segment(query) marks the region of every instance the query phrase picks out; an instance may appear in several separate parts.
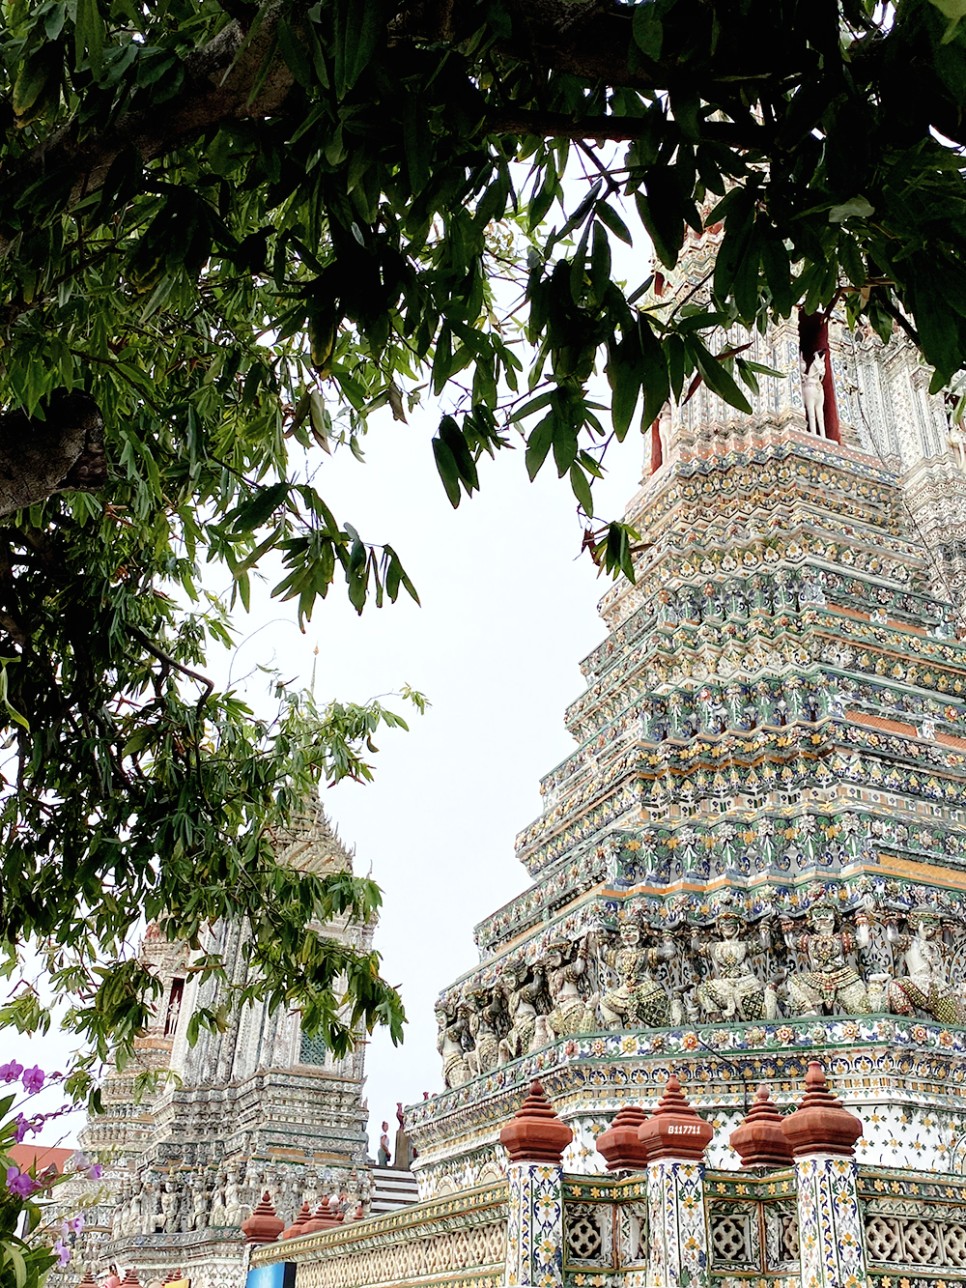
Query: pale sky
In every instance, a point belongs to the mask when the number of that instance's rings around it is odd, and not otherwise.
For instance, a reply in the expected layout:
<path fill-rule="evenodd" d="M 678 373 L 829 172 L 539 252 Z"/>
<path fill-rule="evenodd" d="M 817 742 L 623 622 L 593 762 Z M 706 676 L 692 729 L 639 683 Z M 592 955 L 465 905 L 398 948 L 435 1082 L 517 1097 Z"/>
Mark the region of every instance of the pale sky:
<path fill-rule="evenodd" d="M 442 1088 L 433 1007 L 437 994 L 477 961 L 473 926 L 531 883 L 514 854 L 514 835 L 540 813 L 539 782 L 575 745 L 563 726 L 564 709 L 584 688 L 578 664 L 605 634 L 595 606 L 607 587 L 586 555 L 578 557 L 581 529 L 568 483 L 556 479 L 551 463 L 531 486 L 519 450 L 480 464 L 481 491 L 453 512 L 436 477 L 430 445 L 433 428 L 407 427 L 386 421 L 371 434 L 362 468 L 346 455 L 330 464 L 339 520 L 354 522 L 364 537 L 392 543 L 421 593 L 422 608 L 406 600 L 356 617 L 344 597 L 322 606 L 303 640 L 292 625 L 265 630 L 251 648 L 271 634 L 279 665 L 307 672 L 316 641 L 320 650 L 316 689 L 318 697 L 367 698 L 410 684 L 426 693 L 432 705 L 424 717 L 412 714 L 410 733 L 382 736 L 373 785 L 347 783 L 323 793 L 323 804 L 357 854 L 356 871 L 372 870 L 386 897 L 375 945 L 383 953 L 385 976 L 402 989 L 409 1019 L 405 1045 L 395 1050 L 386 1035 L 375 1035 L 367 1055 L 370 1138 L 375 1143 L 381 1118 L 392 1120 L 396 1102 L 410 1103 Z M 618 517 L 639 483 L 643 453 L 640 435 L 608 453 L 610 477 L 595 498 L 599 515 Z M 325 496 L 328 462 L 317 482 Z"/>
<path fill-rule="evenodd" d="M 367 1054 L 367 1089 L 373 1147 L 384 1117 L 395 1130 L 394 1107 L 442 1089 L 433 1010 L 435 995 L 476 962 L 473 926 L 530 884 L 514 855 L 514 835 L 539 814 L 539 780 L 574 746 L 563 725 L 564 709 L 583 689 L 578 663 L 605 635 L 595 607 L 607 587 L 586 555 L 578 557 L 581 528 L 568 484 L 555 478 L 552 461 L 532 486 L 526 478 L 522 450 L 482 460 L 481 492 L 452 511 L 435 471 L 430 443 L 436 419 L 418 412 L 409 426 L 377 417 L 364 441 L 367 463 L 360 465 L 345 451 L 323 460 L 316 482 L 340 522 L 353 522 L 365 540 L 392 543 L 420 592 L 422 608 L 407 598 L 356 617 L 340 586 L 332 589 L 302 636 L 291 605 L 274 603 L 239 621 L 241 644 L 231 664 L 235 684 L 261 662 L 307 685 L 317 644 L 316 697 L 359 701 L 393 692 L 406 682 L 426 694 L 432 705 L 424 717 L 386 700 L 408 716 L 411 731 L 380 734 L 374 784 L 345 783 L 323 793 L 323 804 L 347 845 L 356 849 L 356 872 L 377 879 L 386 898 L 374 945 L 384 956 L 384 973 L 402 992 L 409 1019 L 404 1046 L 395 1049 L 385 1034 L 375 1034 Z M 616 518 L 638 485 L 643 457 L 640 435 L 630 434 L 625 444 L 608 452 L 609 479 L 595 494 L 598 515 Z M 55 1040 L 29 1046 L 21 1039 L 17 1057 L 50 1067 L 64 1061 L 63 1045 Z M 258 674 L 245 681 L 254 702 L 265 685 Z M 41 1137 L 50 1144 L 63 1130 Z"/>

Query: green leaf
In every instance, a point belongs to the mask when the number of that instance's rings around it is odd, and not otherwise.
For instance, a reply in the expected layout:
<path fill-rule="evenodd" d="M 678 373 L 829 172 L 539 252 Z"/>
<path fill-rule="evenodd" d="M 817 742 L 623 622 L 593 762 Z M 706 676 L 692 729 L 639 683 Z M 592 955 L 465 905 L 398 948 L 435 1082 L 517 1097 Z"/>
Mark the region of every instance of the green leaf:
<path fill-rule="evenodd" d="M 146 725 L 136 730 L 123 746 L 122 755 L 126 758 L 135 756 L 142 752 L 156 740 L 160 732 L 157 725 Z"/>
<path fill-rule="evenodd" d="M 554 424 L 552 444 L 554 459 L 559 477 L 563 477 L 571 468 L 576 458 L 578 449 L 578 439 L 577 428 L 567 419 L 557 417 Z"/>
<path fill-rule="evenodd" d="M 590 265 L 590 282 L 594 300 L 598 302 L 603 300 L 606 290 L 610 283 L 611 271 L 611 257 L 609 241 L 605 230 L 599 223 L 595 223 L 593 230 Z"/>
<path fill-rule="evenodd" d="M 38 101 L 45 90 L 50 76 L 50 71 L 47 61 L 42 57 L 35 55 L 26 59 L 20 65 L 13 86 L 11 98 L 11 105 L 16 116 L 25 117 Z"/>
<path fill-rule="evenodd" d="M 780 316 L 786 317 L 790 314 L 795 302 L 795 295 L 788 252 L 782 240 L 774 232 L 769 232 L 763 240 L 761 248 L 761 259 L 763 271 L 772 299 L 773 307 Z"/>
<path fill-rule="evenodd" d="M 602 187 L 602 180 L 598 180 L 578 205 L 573 213 L 559 230 L 548 239 L 548 245 L 552 246 L 556 243 L 567 238 L 578 227 L 586 223 L 592 212 Z M 587 237 L 586 227 L 580 245 L 586 245 Z"/>
<path fill-rule="evenodd" d="M 663 42 L 663 25 L 654 0 L 646 0 L 636 5 L 633 12 L 632 33 L 635 43 L 642 53 L 655 62 L 660 60 Z"/>
<path fill-rule="evenodd" d="M 761 245 L 757 230 L 757 224 L 752 224 L 748 236 L 743 243 L 741 257 L 736 268 L 733 284 L 733 296 L 739 317 L 748 324 L 752 323 L 757 315 L 759 302 L 759 269 Z"/>
<path fill-rule="evenodd" d="M 864 196 L 859 195 L 831 208 L 828 215 L 829 223 L 840 223 L 852 217 L 865 219 L 874 214 L 875 208 Z"/>
<path fill-rule="evenodd" d="M 4 1241 L 4 1252 L 6 1260 L 12 1268 L 15 1288 L 24 1288 L 27 1283 L 27 1266 L 23 1255 L 19 1249 L 8 1242 Z"/>
<path fill-rule="evenodd" d="M 671 269 L 675 266 L 683 232 L 684 220 L 676 217 L 674 201 L 667 201 L 668 185 L 652 179 L 653 195 L 650 187 L 646 193 L 635 192 L 635 200 L 640 218 L 652 240 L 655 251 L 664 266 Z"/>
<path fill-rule="evenodd" d="M 571 468 L 569 474 L 570 481 L 573 492 L 585 515 L 589 518 L 593 516 L 593 503 L 591 487 L 587 476 L 576 462 Z"/>
<path fill-rule="evenodd" d="M 334 77 L 336 94 L 341 99 L 353 88 L 370 61 L 386 31 L 387 9 L 382 0 L 333 0 L 335 38 L 334 43 Z"/>
<path fill-rule="evenodd" d="M 627 245 L 633 245 L 633 237 L 626 224 L 607 201 L 599 201 L 595 209 L 595 216 L 602 223 L 616 236 Z"/>
<path fill-rule="evenodd" d="M 954 38 L 959 24 L 966 16 L 966 0 L 929 0 L 949 21 L 949 25 L 942 38 L 942 43 L 947 44 Z"/>
<path fill-rule="evenodd" d="M 669 359 L 675 344 L 680 347 L 682 341 L 672 335 L 664 345 L 654 333 L 647 318 L 641 315 L 638 322 L 638 328 L 642 359 L 641 371 L 644 394 L 643 424 L 649 427 L 659 416 L 672 391 L 669 369 Z M 680 397 L 680 384 L 675 391 L 675 397 Z"/>
<path fill-rule="evenodd" d="M 612 394 L 611 412 L 614 429 L 619 440 L 623 440 L 629 428 L 640 397 L 643 373 L 640 342 L 635 328 L 628 337 L 610 348 L 607 369 L 607 374 Z"/>
<path fill-rule="evenodd" d="M 531 481 L 536 477 L 544 462 L 554 440 L 556 425 L 556 414 L 552 409 L 531 432 L 528 438 L 525 456 L 525 462 L 528 475 Z"/>
<path fill-rule="evenodd" d="M 289 492 L 289 485 L 287 481 L 282 481 L 260 489 L 252 497 L 226 516 L 226 521 L 231 519 L 234 532 L 249 532 L 257 530 L 269 519 L 286 499 Z"/>
<path fill-rule="evenodd" d="M 451 505 L 455 508 L 459 506 L 461 498 L 460 477 L 455 458 L 449 446 L 439 437 L 434 437 L 432 444 L 437 470 Z"/>
<path fill-rule="evenodd" d="M 721 361 L 716 359 L 698 342 L 691 340 L 692 350 L 696 364 L 709 389 L 730 405 L 748 414 L 752 414 L 752 408 L 747 398 Z"/>
<path fill-rule="evenodd" d="M 438 433 L 440 438 L 451 453 L 459 478 L 469 493 L 479 488 L 479 482 L 477 468 L 471 452 L 464 436 L 453 416 L 444 416 L 441 420 Z"/>

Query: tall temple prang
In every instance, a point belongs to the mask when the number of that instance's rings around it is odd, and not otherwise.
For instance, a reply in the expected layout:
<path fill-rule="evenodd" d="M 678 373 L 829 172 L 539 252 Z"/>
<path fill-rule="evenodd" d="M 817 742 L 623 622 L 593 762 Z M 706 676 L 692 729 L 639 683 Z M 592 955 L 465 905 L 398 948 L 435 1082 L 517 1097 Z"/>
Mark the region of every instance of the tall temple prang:
<path fill-rule="evenodd" d="M 693 383 L 649 430 L 645 476 L 626 513 L 637 533 L 634 582 L 617 583 L 600 604 L 608 635 L 582 665 L 586 688 L 565 713 L 576 749 L 542 779 L 542 814 L 516 838 L 530 887 L 477 925 L 478 963 L 442 992 L 437 1007 L 443 1090 L 405 1111 L 421 1202 L 405 1211 L 255 1249 L 250 1287 L 277 1282 L 294 1266 L 295 1288 L 450 1288 L 943 1288 L 966 1283 L 966 605 L 966 478 L 960 441 L 911 344 L 847 330 L 837 317 L 803 315 L 760 332 L 719 331 L 717 351 L 759 378 L 747 412 L 728 406 L 705 381 Z M 696 236 L 671 280 L 658 276 L 649 307 L 701 311 L 720 229 Z"/>
<path fill-rule="evenodd" d="M 708 1159 L 716 1166 L 735 1166 L 727 1141 L 759 1083 L 785 1102 L 816 1054 L 834 1069 L 837 1091 L 864 1119 L 858 1159 L 946 1173 L 966 1161 L 966 1113 L 959 1090 L 966 1075 L 966 658 L 962 609 L 966 596 L 966 477 L 951 443 L 947 412 L 909 343 L 849 331 L 838 319 L 801 317 L 759 332 L 720 331 L 716 348 L 781 374 L 759 376 L 750 414 L 733 409 L 702 382 L 665 410 L 653 430 L 647 473 L 625 516 L 641 536 L 635 556 L 636 581 L 616 584 L 600 605 L 608 637 L 582 664 L 587 688 L 565 714 L 577 748 L 542 780 L 543 812 L 517 839 L 517 853 L 534 884 L 476 928 L 480 962 L 441 994 L 438 1011 L 446 1090 L 408 1111 L 421 1194 L 428 1199 L 502 1174 L 498 1134 L 520 1089 L 537 1075 L 575 1137 L 563 1160 L 569 1173 L 603 1170 L 595 1141 L 622 1104 L 653 1105 L 672 1068 L 716 1130 Z M 703 311 L 701 292 L 720 234 L 714 228 L 693 241 L 678 273 L 653 303 Z"/>

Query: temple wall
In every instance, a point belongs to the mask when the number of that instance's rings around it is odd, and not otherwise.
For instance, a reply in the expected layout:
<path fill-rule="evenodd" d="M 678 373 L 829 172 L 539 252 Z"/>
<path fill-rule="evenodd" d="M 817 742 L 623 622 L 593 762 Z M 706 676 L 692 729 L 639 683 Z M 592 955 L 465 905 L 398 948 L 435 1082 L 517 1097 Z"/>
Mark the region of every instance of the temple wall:
<path fill-rule="evenodd" d="M 399 1286 L 459 1284 L 461 1288 L 496 1288 L 504 1282 L 508 1216 L 507 1185 L 500 1182 L 353 1224 L 348 1229 L 327 1231 L 257 1249 L 252 1255 L 252 1270 L 281 1261 L 296 1263 L 296 1288 L 365 1288 L 376 1285 Z"/>
<path fill-rule="evenodd" d="M 959 1173 L 927 1177 L 915 1170 L 863 1166 L 848 1158 L 817 1156 L 782 1170 L 738 1172 L 687 1168 L 689 1190 L 675 1217 L 690 1216 L 699 1270 L 689 1282 L 697 1288 L 869 1288 L 947 1288 L 966 1283 L 966 1177 Z M 662 1213 L 653 1213 L 653 1178 L 642 1172 L 590 1177 L 563 1174 L 557 1193 L 543 1195 L 541 1228 L 525 1228 L 511 1218 L 513 1202 L 505 1184 L 481 1187 L 352 1226 L 256 1249 L 251 1257 L 253 1272 L 277 1263 L 294 1263 L 296 1288 L 381 1288 L 432 1285 L 436 1288 L 524 1288 L 528 1280 L 505 1270 L 531 1241 L 541 1241 L 544 1273 L 532 1279 L 533 1288 L 676 1288 L 680 1270 L 655 1275 L 652 1253 Z M 700 1215 L 688 1210 L 688 1196 L 700 1202 Z M 557 1228 L 560 1247 L 549 1248 Z M 539 1168 L 551 1181 L 554 1168 Z M 851 1269 L 843 1270 L 843 1258 L 851 1258 Z"/>

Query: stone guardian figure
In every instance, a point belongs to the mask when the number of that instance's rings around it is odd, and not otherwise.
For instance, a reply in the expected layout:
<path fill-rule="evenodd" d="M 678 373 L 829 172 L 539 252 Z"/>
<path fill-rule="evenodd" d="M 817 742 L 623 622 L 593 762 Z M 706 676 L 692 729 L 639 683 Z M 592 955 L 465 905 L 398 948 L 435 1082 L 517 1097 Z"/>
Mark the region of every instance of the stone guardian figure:
<path fill-rule="evenodd" d="M 943 1024 L 959 1025 L 966 1024 L 966 998 L 949 980 L 946 949 L 940 937 L 941 920 L 937 910 L 923 904 L 911 912 L 908 919 L 911 936 L 901 936 L 898 941 L 899 948 L 904 950 L 905 975 L 894 979 L 887 986 L 887 1000 L 890 1010 L 901 1015 L 914 1015 L 917 1010 L 924 1011 Z"/>
<path fill-rule="evenodd" d="M 674 954 L 673 945 L 668 942 L 655 947 L 641 945 L 641 926 L 630 916 L 620 921 L 618 946 L 606 946 L 599 950 L 600 963 L 610 971 L 612 983 L 607 987 L 602 987 L 599 1008 L 604 1027 L 613 1030 L 647 1027 L 666 1027 L 670 1022 L 670 998 L 664 986 L 654 977 L 653 970 L 663 961 L 669 960 Z"/>
<path fill-rule="evenodd" d="M 557 1037 L 569 1037 L 594 1031 L 596 1027 L 596 997 L 586 997 L 580 990 L 587 977 L 587 962 L 590 946 L 589 937 L 585 937 L 574 954 L 571 944 L 564 940 L 555 941 L 547 946 L 544 960 L 552 1008 L 547 1017 L 551 1031 Z"/>
<path fill-rule="evenodd" d="M 792 1015 L 865 1014 L 869 1012 L 867 989 L 854 960 L 855 948 L 865 946 L 868 940 L 868 925 L 858 924 L 855 936 L 851 931 L 839 928 L 836 910 L 827 903 L 817 903 L 808 911 L 808 931 L 796 937 L 794 924 L 786 921 L 782 926 L 787 946 L 802 953 L 807 963 L 805 969 L 793 971 L 788 980 L 788 1001 Z"/>
<path fill-rule="evenodd" d="M 718 917 L 716 928 L 719 938 L 703 944 L 695 935 L 692 941 L 692 948 L 696 955 L 705 957 L 711 972 L 696 988 L 696 997 L 704 1017 L 712 1021 L 773 1019 L 778 1011 L 774 990 L 760 981 L 752 969 L 752 958 L 764 953 L 771 944 L 766 925 L 762 934 L 754 938 L 742 934 L 742 920 L 734 912 L 724 912 Z"/>

